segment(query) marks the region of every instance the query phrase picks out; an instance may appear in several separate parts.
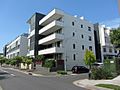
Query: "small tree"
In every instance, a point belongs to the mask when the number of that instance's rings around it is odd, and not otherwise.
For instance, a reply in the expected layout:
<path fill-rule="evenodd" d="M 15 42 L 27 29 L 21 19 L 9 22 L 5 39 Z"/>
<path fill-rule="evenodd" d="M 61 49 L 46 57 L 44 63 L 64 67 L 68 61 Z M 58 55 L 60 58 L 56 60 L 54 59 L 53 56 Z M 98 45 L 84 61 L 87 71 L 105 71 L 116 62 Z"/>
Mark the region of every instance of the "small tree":
<path fill-rule="evenodd" d="M 32 63 L 32 59 L 28 58 L 28 60 L 27 58 L 25 62 L 27 65 L 27 69 L 28 69 L 30 64 Z"/>
<path fill-rule="evenodd" d="M 43 66 L 45 62 L 45 58 L 44 55 L 37 55 L 35 59 L 37 61 L 42 61 L 42 66 Z"/>
<path fill-rule="evenodd" d="M 110 38 L 111 42 L 116 48 L 120 49 L 120 28 L 113 30 L 110 32 Z"/>
<path fill-rule="evenodd" d="M 13 67 L 14 66 L 16 65 L 16 60 L 11 60 L 10 63 Z"/>
<path fill-rule="evenodd" d="M 96 62 L 96 60 L 95 56 L 93 52 L 88 50 L 87 48 L 84 56 L 84 61 L 87 66 L 89 66 L 90 70 L 91 69 L 91 65 L 95 62 Z"/>
<path fill-rule="evenodd" d="M 5 62 L 5 64 L 9 65 L 11 60 L 10 59 L 6 59 Z"/>
<path fill-rule="evenodd" d="M 16 62 L 17 67 L 19 67 L 19 64 L 22 63 L 23 59 L 22 61 L 22 57 L 17 56 L 13 59 L 17 61 Z"/>
<path fill-rule="evenodd" d="M 1 57 L 0 56 L 0 61 L 1 67 L 4 62 L 5 64 L 6 58 L 2 57 Z"/>

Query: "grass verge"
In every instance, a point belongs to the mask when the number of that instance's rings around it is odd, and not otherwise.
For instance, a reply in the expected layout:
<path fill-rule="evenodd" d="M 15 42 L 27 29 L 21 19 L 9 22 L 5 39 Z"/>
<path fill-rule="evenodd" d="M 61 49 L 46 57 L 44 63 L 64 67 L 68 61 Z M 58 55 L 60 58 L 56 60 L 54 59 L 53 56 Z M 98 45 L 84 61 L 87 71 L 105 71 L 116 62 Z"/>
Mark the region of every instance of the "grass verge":
<path fill-rule="evenodd" d="M 96 84 L 98 85 L 94 85 L 100 87 L 107 88 L 115 90 L 120 90 L 120 86 L 111 84 Z"/>

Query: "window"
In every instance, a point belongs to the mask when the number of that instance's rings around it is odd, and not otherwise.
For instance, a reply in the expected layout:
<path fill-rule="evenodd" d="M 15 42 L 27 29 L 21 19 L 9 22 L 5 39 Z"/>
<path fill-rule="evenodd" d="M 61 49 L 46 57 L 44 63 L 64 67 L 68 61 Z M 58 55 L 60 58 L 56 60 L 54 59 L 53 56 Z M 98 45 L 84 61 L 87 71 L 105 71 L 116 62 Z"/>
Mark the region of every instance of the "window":
<path fill-rule="evenodd" d="M 83 25 L 81 23 L 81 28 L 83 28 Z"/>
<path fill-rule="evenodd" d="M 57 33 L 61 34 L 62 32 L 62 28 L 58 29 L 55 33 Z"/>
<path fill-rule="evenodd" d="M 92 41 L 92 39 L 90 35 L 89 37 L 89 41 Z"/>
<path fill-rule="evenodd" d="M 73 27 L 74 26 L 74 22 L 72 22 Z"/>
<path fill-rule="evenodd" d="M 60 47 L 60 42 L 57 42 L 57 47 Z"/>
<path fill-rule="evenodd" d="M 73 31 L 73 36 L 74 38 L 75 34 Z"/>
<path fill-rule="evenodd" d="M 103 48 L 103 52 L 106 52 L 106 48 Z"/>
<path fill-rule="evenodd" d="M 77 55 L 73 54 L 73 60 L 76 60 L 76 56 Z"/>
<path fill-rule="evenodd" d="M 89 50 L 93 51 L 92 50 L 92 46 L 89 46 Z"/>
<path fill-rule="evenodd" d="M 104 59 L 107 59 L 106 55 L 105 57 L 104 55 Z"/>
<path fill-rule="evenodd" d="M 91 27 L 88 27 L 88 31 L 91 31 Z"/>
<path fill-rule="evenodd" d="M 112 53 L 112 48 L 109 48 L 109 52 Z"/>
<path fill-rule="evenodd" d="M 84 38 L 84 35 L 82 33 L 81 37 Z"/>
<path fill-rule="evenodd" d="M 19 52 L 17 52 L 17 56 L 19 56 Z"/>
<path fill-rule="evenodd" d="M 114 53 L 117 53 L 117 51 L 118 50 L 114 49 Z"/>
<path fill-rule="evenodd" d="M 82 45 L 82 50 L 84 50 L 84 45 Z"/>
<path fill-rule="evenodd" d="M 18 46 L 18 41 L 16 41 L 16 46 Z"/>
<path fill-rule="evenodd" d="M 75 44 L 73 44 L 73 49 L 75 49 Z"/>

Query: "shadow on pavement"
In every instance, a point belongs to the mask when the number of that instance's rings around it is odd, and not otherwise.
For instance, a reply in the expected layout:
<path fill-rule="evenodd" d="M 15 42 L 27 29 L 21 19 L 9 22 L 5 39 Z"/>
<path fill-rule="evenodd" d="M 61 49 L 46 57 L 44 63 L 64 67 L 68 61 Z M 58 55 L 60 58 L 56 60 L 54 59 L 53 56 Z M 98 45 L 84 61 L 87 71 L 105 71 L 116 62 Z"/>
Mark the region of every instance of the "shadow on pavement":
<path fill-rule="evenodd" d="M 9 73 L 5 72 L 0 72 L 0 80 L 6 79 L 9 78 L 9 77 L 5 75 L 9 75 Z"/>
<path fill-rule="evenodd" d="M 10 78 L 5 76 L 0 76 L 0 80 L 6 79 Z"/>

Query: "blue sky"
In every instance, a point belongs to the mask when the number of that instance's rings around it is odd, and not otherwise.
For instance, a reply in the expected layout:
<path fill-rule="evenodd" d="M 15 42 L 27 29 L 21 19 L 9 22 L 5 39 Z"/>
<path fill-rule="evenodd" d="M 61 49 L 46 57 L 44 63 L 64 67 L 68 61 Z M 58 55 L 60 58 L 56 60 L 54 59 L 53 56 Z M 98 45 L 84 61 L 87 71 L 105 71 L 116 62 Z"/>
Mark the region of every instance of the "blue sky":
<path fill-rule="evenodd" d="M 46 14 L 54 8 L 58 8 L 65 11 L 66 12 L 72 15 L 84 16 L 86 19 L 94 23 L 97 22 L 101 22 L 104 24 L 108 24 L 108 26 L 112 24 L 113 25 L 114 23 L 114 26 L 116 22 L 119 23 L 120 21 L 120 19 L 118 11 L 118 1 L 116 0 L 0 0 L 0 37 L 0 52 L 2 52 L 2 49 L 4 45 L 18 36 L 18 35 L 23 33 L 24 32 L 28 32 L 28 26 L 26 22 L 31 16 L 33 14 L 36 12 L 40 12 L 41 13 Z M 110 23 L 111 22 L 113 23 Z"/>

